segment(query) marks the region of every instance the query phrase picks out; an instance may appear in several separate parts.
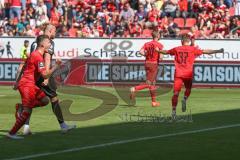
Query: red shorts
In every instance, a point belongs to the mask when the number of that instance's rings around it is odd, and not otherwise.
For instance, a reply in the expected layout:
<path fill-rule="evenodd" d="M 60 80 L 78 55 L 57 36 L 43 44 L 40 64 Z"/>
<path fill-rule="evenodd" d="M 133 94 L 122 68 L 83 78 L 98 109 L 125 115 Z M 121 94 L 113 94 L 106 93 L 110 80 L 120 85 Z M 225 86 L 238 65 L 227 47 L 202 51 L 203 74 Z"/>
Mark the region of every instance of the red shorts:
<path fill-rule="evenodd" d="M 21 95 L 22 101 L 22 105 L 25 107 L 34 108 L 36 103 L 36 101 L 40 101 L 42 99 L 46 97 L 45 93 L 42 91 L 36 86 L 19 86 L 19 91 Z"/>
<path fill-rule="evenodd" d="M 174 82 L 174 92 L 180 92 L 182 87 L 183 82 L 186 89 L 191 89 L 192 87 L 192 78 L 185 78 L 175 77 Z"/>
<path fill-rule="evenodd" d="M 147 63 L 145 64 L 146 76 L 146 80 L 150 81 L 151 82 L 155 82 L 157 77 L 158 71 L 158 64 L 156 63 Z"/>

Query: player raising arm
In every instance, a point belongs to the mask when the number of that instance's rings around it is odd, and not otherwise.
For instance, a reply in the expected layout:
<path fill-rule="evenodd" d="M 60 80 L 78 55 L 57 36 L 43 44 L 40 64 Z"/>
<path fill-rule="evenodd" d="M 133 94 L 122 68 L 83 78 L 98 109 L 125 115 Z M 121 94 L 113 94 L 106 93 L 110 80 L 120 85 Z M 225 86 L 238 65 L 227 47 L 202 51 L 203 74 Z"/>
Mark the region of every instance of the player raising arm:
<path fill-rule="evenodd" d="M 12 139 L 21 139 L 24 137 L 20 137 L 16 135 L 17 131 L 22 127 L 25 122 L 30 116 L 32 112 L 32 108 L 39 106 L 44 106 L 48 104 L 49 100 L 47 96 L 40 89 L 35 83 L 37 79 L 41 76 L 45 79 L 49 78 L 54 71 L 61 65 L 61 61 L 57 61 L 56 65 L 50 69 L 46 69 L 44 63 L 43 55 L 49 48 L 51 44 L 50 43 L 49 37 L 46 35 L 42 35 L 37 38 L 37 50 L 32 53 L 26 62 L 26 66 L 23 71 L 23 75 L 20 81 L 19 82 L 19 86 L 18 88 L 21 95 L 22 103 L 22 107 L 23 109 L 20 115 L 16 117 L 16 121 L 13 127 L 6 136 Z"/>
<path fill-rule="evenodd" d="M 186 102 L 191 92 L 193 76 L 193 67 L 196 57 L 197 57 L 203 54 L 208 54 L 223 53 L 225 49 L 213 50 L 202 50 L 194 46 L 191 46 L 191 38 L 187 35 L 183 35 L 181 42 L 182 42 L 182 46 L 176 47 L 167 51 L 157 49 L 158 52 L 164 54 L 169 54 L 175 57 L 174 61 L 175 65 L 174 86 L 173 88 L 174 92 L 172 99 L 172 117 L 176 119 L 176 109 L 178 102 L 178 97 L 182 87 L 182 84 L 184 84 L 186 91 L 185 89 L 184 97 L 182 101 L 182 111 L 185 112 L 186 110 Z"/>

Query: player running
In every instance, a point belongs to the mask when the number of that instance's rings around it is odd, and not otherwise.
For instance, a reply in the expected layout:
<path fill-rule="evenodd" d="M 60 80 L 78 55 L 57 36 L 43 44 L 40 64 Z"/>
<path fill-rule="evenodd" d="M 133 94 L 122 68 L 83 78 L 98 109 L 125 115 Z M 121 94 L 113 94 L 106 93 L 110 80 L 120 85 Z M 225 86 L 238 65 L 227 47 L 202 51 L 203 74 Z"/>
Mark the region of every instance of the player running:
<path fill-rule="evenodd" d="M 160 106 L 160 103 L 156 101 L 156 86 L 155 86 L 158 69 L 159 60 L 162 59 L 162 55 L 157 52 L 156 49 L 156 48 L 163 49 L 163 45 L 157 41 L 160 39 L 160 34 L 156 31 L 152 33 L 152 36 L 153 40 L 144 44 L 144 45 L 140 51 L 140 54 L 144 56 L 145 56 L 145 63 L 146 79 L 146 83 L 133 87 L 130 88 L 131 96 L 130 94 L 130 99 L 134 99 L 135 97 L 136 92 L 144 89 L 148 88 L 150 92 L 152 100 L 152 107 L 156 107 Z"/>
<path fill-rule="evenodd" d="M 65 133 L 70 130 L 77 127 L 74 125 L 67 125 L 64 121 L 64 120 L 57 95 L 56 90 L 56 85 L 54 77 L 51 76 L 49 79 L 45 79 L 44 81 L 43 77 L 41 77 L 38 79 L 36 83 L 39 88 L 49 97 L 52 105 L 52 110 L 57 118 L 58 121 L 62 132 Z M 54 47 L 55 45 L 53 40 L 55 37 L 56 31 L 56 27 L 50 24 L 48 24 L 45 29 L 44 31 L 44 35 L 46 35 L 50 37 L 50 41 L 51 45 L 47 52 L 44 55 L 44 61 L 46 69 L 49 69 L 51 65 L 52 59 L 52 57 L 54 53 Z M 29 118 L 25 123 L 23 131 L 24 136 L 25 135 L 27 135 L 31 134 L 30 126 L 29 124 L 30 120 L 30 116 Z M 33 52 L 35 50 L 37 45 L 36 41 L 32 43 L 31 47 L 30 52 Z M 17 112 L 20 113 L 21 113 L 22 107 L 19 103 L 16 108 Z"/>
<path fill-rule="evenodd" d="M 187 35 L 183 35 L 181 42 L 182 42 L 182 46 L 176 47 L 167 51 L 160 50 L 159 53 L 165 54 L 169 54 L 175 57 L 174 63 L 175 63 L 174 87 L 174 94 L 172 98 L 172 116 L 174 120 L 176 117 L 176 109 L 178 102 L 178 97 L 182 87 L 182 84 L 184 84 L 186 91 L 185 89 L 184 97 L 182 101 L 182 111 L 185 112 L 186 110 L 186 102 L 191 92 L 193 76 L 193 68 L 194 62 L 196 58 L 197 57 L 203 54 L 208 54 L 223 53 L 225 49 L 215 50 L 202 50 L 197 47 L 191 45 L 192 41 L 190 36 L 186 34 Z"/>
<path fill-rule="evenodd" d="M 46 95 L 40 89 L 35 83 L 37 79 L 39 79 L 40 76 L 46 79 L 61 65 L 61 61 L 57 61 L 56 65 L 50 69 L 45 68 L 43 56 L 44 54 L 49 48 L 51 44 L 50 43 L 49 37 L 46 35 L 42 35 L 37 38 L 37 48 L 31 55 L 26 62 L 26 66 L 23 71 L 24 72 L 22 77 L 20 81 L 19 82 L 19 86 L 18 88 L 21 95 L 22 103 L 22 110 L 21 114 L 16 117 L 17 118 L 15 123 L 13 127 L 6 136 L 12 139 L 21 139 L 24 137 L 20 137 L 16 135 L 17 131 L 22 127 L 25 122 L 30 116 L 33 108 L 37 106 L 43 106 L 48 105 L 49 101 Z"/>

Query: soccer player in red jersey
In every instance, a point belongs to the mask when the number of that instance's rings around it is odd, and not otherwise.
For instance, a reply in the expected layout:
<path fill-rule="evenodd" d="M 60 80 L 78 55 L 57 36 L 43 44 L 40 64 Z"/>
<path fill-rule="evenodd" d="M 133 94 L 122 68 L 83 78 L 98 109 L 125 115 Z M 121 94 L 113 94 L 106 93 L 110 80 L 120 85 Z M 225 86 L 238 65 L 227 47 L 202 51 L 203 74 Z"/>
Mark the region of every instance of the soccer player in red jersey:
<path fill-rule="evenodd" d="M 130 89 L 131 93 L 130 98 L 133 99 L 135 98 L 135 93 L 138 91 L 148 88 L 150 92 L 152 100 L 152 107 L 156 107 L 160 106 L 160 103 L 156 101 L 156 86 L 155 86 L 158 69 L 159 60 L 162 59 L 162 55 L 157 52 L 156 49 L 156 48 L 163 49 L 163 45 L 157 41 L 160 39 L 160 35 L 158 32 L 154 31 L 152 34 L 152 36 L 153 40 L 144 44 L 145 45 L 141 48 L 140 53 L 141 55 L 145 56 L 145 63 L 146 79 L 146 83 L 133 87 Z"/>
<path fill-rule="evenodd" d="M 172 117 L 176 119 L 176 109 L 178 102 L 178 97 L 182 87 L 182 84 L 184 84 L 186 91 L 185 89 L 184 97 L 182 101 L 182 111 L 185 112 L 186 110 L 186 102 L 191 92 L 193 76 L 193 67 L 195 60 L 195 58 L 203 54 L 208 54 L 223 53 L 225 49 L 215 50 L 202 50 L 197 47 L 193 46 L 192 45 L 192 40 L 190 36 L 186 34 L 187 35 L 183 35 L 182 40 L 182 46 L 176 47 L 167 51 L 159 51 L 160 53 L 165 54 L 169 54 L 175 57 L 174 63 L 175 63 L 174 87 L 174 94 L 172 98 Z"/>
<path fill-rule="evenodd" d="M 49 97 L 51 104 L 53 113 L 54 113 L 59 123 L 61 130 L 62 133 L 65 133 L 72 129 L 76 128 L 76 125 L 69 125 L 65 123 L 64 119 L 57 94 L 57 87 L 54 76 L 52 76 L 48 79 L 45 79 L 41 77 L 37 80 L 36 85 Z M 44 35 L 45 35 L 49 36 L 51 45 L 48 51 L 44 53 L 44 62 L 46 70 L 49 70 L 52 65 L 53 57 L 55 48 L 55 44 L 53 40 L 54 40 L 56 32 L 56 28 L 54 25 L 50 24 L 45 24 Z M 32 134 L 29 123 L 30 123 L 30 116 L 29 118 L 25 123 L 23 130 L 23 135 L 30 135 Z M 20 81 L 22 76 L 22 71 L 25 70 L 19 68 L 18 71 L 17 75 L 16 84 L 14 85 L 14 89 L 17 89 L 19 81 Z M 21 114 L 22 110 L 22 105 L 18 103 L 16 105 L 16 117 Z M 36 50 L 37 46 L 36 40 L 31 44 L 30 51 L 32 53 Z M 25 66 L 24 64 L 23 69 Z"/>
<path fill-rule="evenodd" d="M 18 88 L 21 95 L 23 110 L 19 116 L 18 115 L 15 123 L 13 127 L 6 136 L 12 139 L 21 139 L 24 137 L 20 137 L 16 135 L 17 131 L 22 127 L 25 122 L 30 116 L 33 108 L 37 106 L 43 106 L 48 105 L 49 101 L 47 97 L 44 93 L 45 92 L 41 91 L 39 87 L 37 87 L 35 83 L 36 83 L 37 79 L 41 76 L 47 79 L 59 66 L 61 63 L 61 61 L 57 61 L 55 66 L 50 69 L 46 69 L 44 63 L 43 54 L 48 51 L 49 48 L 51 44 L 50 41 L 49 37 L 45 35 L 42 35 L 37 38 L 37 50 L 31 53 L 31 56 L 27 59 L 26 63 L 26 67 L 24 68 L 23 75 L 20 81 L 19 80 L 19 84 Z"/>

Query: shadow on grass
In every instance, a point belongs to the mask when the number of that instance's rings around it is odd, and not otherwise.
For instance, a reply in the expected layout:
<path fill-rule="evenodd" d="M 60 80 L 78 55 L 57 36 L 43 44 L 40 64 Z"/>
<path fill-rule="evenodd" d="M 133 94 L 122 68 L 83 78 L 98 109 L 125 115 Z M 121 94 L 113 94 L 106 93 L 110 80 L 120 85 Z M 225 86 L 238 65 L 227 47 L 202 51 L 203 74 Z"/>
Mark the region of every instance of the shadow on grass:
<path fill-rule="evenodd" d="M 66 134 L 61 134 L 60 131 L 43 132 L 27 137 L 23 140 L 16 141 L 8 139 L 4 137 L 0 138 L 0 159 L 19 157 L 29 155 L 56 151 L 73 148 L 112 142 L 117 141 L 136 138 L 152 136 L 156 136 L 164 134 L 175 133 L 185 131 L 195 130 L 220 126 L 235 124 L 240 124 L 240 110 L 229 110 L 225 111 L 197 114 L 193 115 L 193 123 L 155 123 L 133 122 L 123 122 L 116 124 L 103 125 L 97 126 L 93 126 L 75 129 Z M 188 138 L 191 143 L 191 134 L 187 135 Z M 235 142 L 240 145 L 240 140 Z M 46 121 L 46 125 L 51 125 Z M 6 130 L 1 130 L 1 132 L 6 132 Z M 238 140 L 239 136 L 235 138 Z"/>

